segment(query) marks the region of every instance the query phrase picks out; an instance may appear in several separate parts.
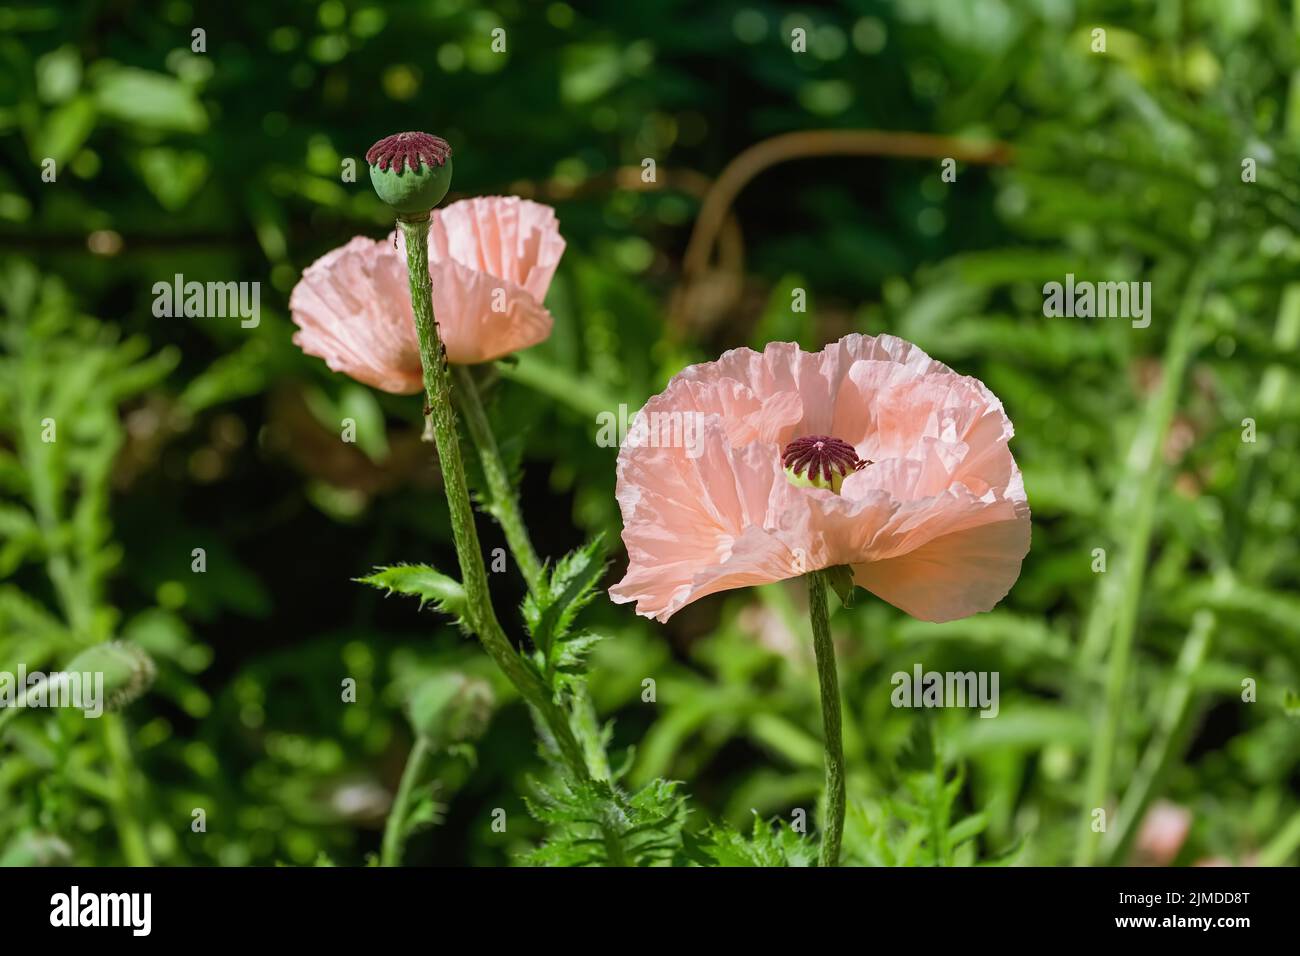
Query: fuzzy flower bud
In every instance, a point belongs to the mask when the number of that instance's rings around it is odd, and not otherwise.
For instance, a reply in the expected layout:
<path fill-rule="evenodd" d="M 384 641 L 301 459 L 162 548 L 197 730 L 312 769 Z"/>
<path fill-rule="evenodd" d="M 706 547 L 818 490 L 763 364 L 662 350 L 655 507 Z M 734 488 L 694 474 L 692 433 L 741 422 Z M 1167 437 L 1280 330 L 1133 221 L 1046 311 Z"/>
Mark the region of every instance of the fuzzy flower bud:
<path fill-rule="evenodd" d="M 65 670 L 69 672 L 103 674 L 104 708 L 109 711 L 121 710 L 145 694 L 151 687 L 156 676 L 156 667 L 148 654 L 136 645 L 120 641 L 113 641 L 92 646 L 74 657 Z"/>
<path fill-rule="evenodd" d="M 485 732 L 493 711 L 495 700 L 491 687 L 486 681 L 456 672 L 443 672 L 420 683 L 411 694 L 408 703 L 408 714 L 412 725 L 419 734 L 437 748 L 477 739 Z"/>

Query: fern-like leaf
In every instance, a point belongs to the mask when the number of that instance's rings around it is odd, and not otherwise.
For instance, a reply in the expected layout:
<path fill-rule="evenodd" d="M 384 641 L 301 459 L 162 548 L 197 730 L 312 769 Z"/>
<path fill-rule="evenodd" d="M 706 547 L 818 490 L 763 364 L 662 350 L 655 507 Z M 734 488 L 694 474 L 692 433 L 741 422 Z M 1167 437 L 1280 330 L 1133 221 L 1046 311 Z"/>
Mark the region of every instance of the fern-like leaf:
<path fill-rule="evenodd" d="M 524 856 L 523 863 L 536 866 L 650 866 L 670 864 L 681 848 L 682 830 L 687 815 L 686 798 L 678 792 L 678 782 L 656 779 L 631 795 L 604 781 L 572 781 L 567 779 L 549 786 L 533 783 L 534 796 L 525 800 L 531 815 L 548 827 L 544 844 Z"/>
<path fill-rule="evenodd" d="M 530 594 L 524 601 L 522 613 L 536 649 L 536 661 L 539 669 L 553 686 L 581 673 L 584 657 L 602 636 L 584 632 L 573 633 L 572 627 L 577 616 L 596 596 L 598 584 L 606 569 L 602 536 L 597 536 L 585 545 L 562 558 L 548 574 L 545 590 L 540 594 Z"/>
<path fill-rule="evenodd" d="M 765 821 L 755 813 L 753 825 L 749 835 L 716 824 L 711 826 L 692 845 L 689 856 L 696 862 L 708 866 L 757 867 L 809 867 L 815 861 L 818 850 L 816 842 L 794 831 L 788 823 L 782 820 Z"/>

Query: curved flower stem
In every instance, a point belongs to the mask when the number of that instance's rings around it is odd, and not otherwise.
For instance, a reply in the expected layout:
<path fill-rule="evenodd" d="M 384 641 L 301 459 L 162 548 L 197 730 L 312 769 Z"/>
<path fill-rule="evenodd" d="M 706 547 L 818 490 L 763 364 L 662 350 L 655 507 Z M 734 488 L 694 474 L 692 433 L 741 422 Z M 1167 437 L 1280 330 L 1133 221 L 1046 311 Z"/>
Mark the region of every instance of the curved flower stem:
<path fill-rule="evenodd" d="M 559 754 L 581 779 L 587 778 L 585 759 L 566 718 L 540 677 L 516 651 L 502 629 L 493 610 L 460 451 L 445 349 L 440 339 L 432 307 L 431 282 L 428 266 L 428 214 L 419 219 L 398 219 L 405 240 L 409 285 L 431 424 L 440 461 L 450 517 L 467 604 L 468 622 L 495 663 L 541 718 Z"/>
<path fill-rule="evenodd" d="M 520 512 L 517 497 L 502 459 L 471 370 L 466 366 L 458 365 L 453 367 L 460 408 L 465 417 L 467 429 L 475 445 L 488 487 L 490 499 L 486 509 L 501 527 L 509 547 L 531 592 L 539 593 L 543 585 L 542 564 L 532 544 Z"/>
<path fill-rule="evenodd" d="M 391 867 L 400 866 L 407 821 L 411 811 L 411 801 L 417 781 L 432 754 L 425 737 L 417 736 L 405 766 L 394 802 L 389 812 L 383 837 L 380 862 L 382 866 Z"/>
<path fill-rule="evenodd" d="M 846 790 L 841 725 L 841 707 L 834 649 L 830 633 L 827 600 L 827 581 L 824 571 L 815 571 L 808 574 L 809 592 L 809 608 L 818 673 L 824 732 L 826 784 L 826 799 L 819 864 L 824 867 L 838 866 L 845 812 Z"/>

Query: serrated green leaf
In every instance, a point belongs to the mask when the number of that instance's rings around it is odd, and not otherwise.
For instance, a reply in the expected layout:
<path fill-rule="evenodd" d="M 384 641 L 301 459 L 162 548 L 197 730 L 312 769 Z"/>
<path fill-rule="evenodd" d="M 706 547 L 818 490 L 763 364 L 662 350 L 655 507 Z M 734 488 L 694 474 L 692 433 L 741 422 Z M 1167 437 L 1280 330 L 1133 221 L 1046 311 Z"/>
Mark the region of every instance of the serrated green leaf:
<path fill-rule="evenodd" d="M 596 587 L 606 568 L 603 552 L 603 537 L 599 536 L 562 558 L 548 576 L 546 591 L 538 595 L 531 594 L 525 599 L 522 609 L 523 616 L 539 655 L 541 668 L 549 678 L 560 672 L 572 673 L 578 668 L 584 656 L 602 637 L 586 633 L 572 634 L 571 628 L 578 614 L 596 595 Z"/>
<path fill-rule="evenodd" d="M 710 827 L 696 845 L 695 851 L 703 856 L 705 865 L 741 867 L 810 867 L 817 856 L 817 843 L 796 832 L 783 820 L 766 821 L 755 813 L 752 830 L 748 836 L 726 827 L 715 825 Z"/>
<path fill-rule="evenodd" d="M 387 591 L 390 595 L 394 592 L 419 597 L 421 610 L 426 604 L 433 604 L 437 610 L 460 619 L 464 618 L 467 608 L 465 593 L 460 583 L 427 565 L 415 564 L 378 567 L 373 574 L 353 580 Z"/>
<path fill-rule="evenodd" d="M 556 645 L 556 652 L 553 659 L 553 667 L 555 671 L 563 673 L 578 673 L 584 665 L 586 656 L 596 645 L 605 639 L 605 635 L 589 632 L 583 632 L 567 637 Z"/>

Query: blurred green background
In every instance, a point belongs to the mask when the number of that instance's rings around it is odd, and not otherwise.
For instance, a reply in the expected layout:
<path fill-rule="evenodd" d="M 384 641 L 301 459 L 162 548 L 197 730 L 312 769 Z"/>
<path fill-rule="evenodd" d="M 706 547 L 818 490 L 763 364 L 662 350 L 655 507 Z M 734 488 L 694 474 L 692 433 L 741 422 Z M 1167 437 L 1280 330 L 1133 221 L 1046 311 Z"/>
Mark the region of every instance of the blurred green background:
<path fill-rule="evenodd" d="M 408 863 L 511 864 L 545 835 L 522 802 L 540 765 L 530 719 L 476 644 L 432 612 L 351 583 L 375 565 L 414 560 L 456 567 L 436 465 L 421 437 L 420 398 L 383 395 L 333 373 L 292 346 L 287 297 L 303 267 L 355 234 L 382 236 L 392 221 L 367 184 L 363 151 L 388 132 L 427 128 L 455 148 L 453 196 L 518 193 L 556 206 L 568 247 L 547 303 L 557 320 L 551 340 L 501 367 L 490 397 L 497 433 L 523 473 L 522 504 L 539 550 L 555 558 L 599 530 L 613 543 L 610 583 L 621 573 L 613 450 L 596 445 L 597 414 L 640 405 L 682 367 L 736 346 L 791 339 L 813 349 L 850 331 L 897 334 L 988 385 L 1007 405 L 1035 522 L 1022 579 L 996 612 L 944 626 L 919 623 L 871 597 L 835 614 L 850 774 L 846 861 L 859 863 L 1296 862 L 1300 839 L 1300 608 L 1297 542 L 1300 302 L 1300 18 L 1278 0 L 855 0 L 827 6 L 743 2 L 622 4 L 331 1 L 252 4 L 65 0 L 0 6 L 0 670 L 55 668 L 98 640 L 131 640 L 156 661 L 154 689 L 120 714 L 93 722 L 71 712 L 28 712 L 0 727 L 0 863 L 288 864 L 362 864 L 374 851 L 413 736 L 402 703 L 432 674 L 453 670 L 492 681 L 497 705 L 484 737 L 438 756 L 435 799 L 407 850 Z M 820 719 L 801 582 L 703 599 L 660 626 L 598 599 L 584 620 L 606 636 L 591 665 L 591 694 L 634 784 L 659 776 L 684 781 L 694 827 L 813 812 L 821 786 Z M 891 673 L 925 669 L 999 671 L 1001 715 L 891 708 Z M 1042 285 L 1066 277 L 1152 282 L 1153 323 L 1043 317 Z M 261 281 L 261 320 L 154 318 L 152 285 L 179 272 L 188 280 Z M 514 573 L 492 575 L 499 613 L 514 634 L 523 583 Z M 755 162 L 734 203 L 721 202 L 720 174 L 743 153 Z M 1178 838 L 1142 838 L 1140 821 L 1158 805 Z M 771 138 L 814 130 L 889 132 L 881 136 Z M 715 230 L 697 219 L 707 196 L 724 215 Z M 357 445 L 337 440 L 341 417 L 358 421 Z M 339 703 L 344 678 L 357 680 L 357 702 Z M 1093 809 L 1107 809 L 1107 833 L 1090 832 Z M 45 417 L 58 421 L 58 442 L 39 440 Z M 192 549 L 206 549 L 206 573 L 191 572 Z M 485 548 L 504 543 L 484 518 Z"/>

